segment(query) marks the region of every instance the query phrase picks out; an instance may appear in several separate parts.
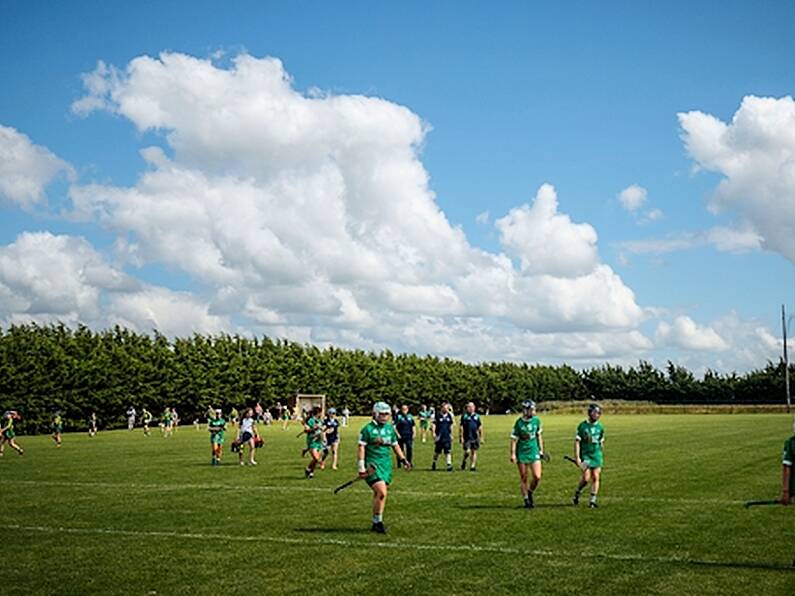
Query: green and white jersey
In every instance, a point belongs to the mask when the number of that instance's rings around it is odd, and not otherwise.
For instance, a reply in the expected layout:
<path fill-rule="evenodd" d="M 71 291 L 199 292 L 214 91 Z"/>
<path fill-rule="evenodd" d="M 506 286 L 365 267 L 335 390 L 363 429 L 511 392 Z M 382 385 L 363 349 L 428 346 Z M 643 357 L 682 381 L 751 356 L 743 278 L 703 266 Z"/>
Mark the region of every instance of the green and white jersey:
<path fill-rule="evenodd" d="M 226 421 L 221 417 L 211 419 L 208 423 L 208 428 L 210 432 L 211 442 L 221 444 L 224 442 L 225 430 L 225 425 Z"/>
<path fill-rule="evenodd" d="M 576 439 L 580 444 L 580 451 L 581 459 L 587 463 L 589 467 L 601 467 L 603 462 L 602 444 L 605 436 L 604 429 L 600 421 L 592 423 L 587 418 L 577 426 Z"/>
<path fill-rule="evenodd" d="M 541 422 L 538 416 L 534 416 L 528 420 L 520 416 L 515 423 L 511 435 L 511 439 L 517 441 L 516 450 L 517 458 L 520 463 L 530 463 L 540 460 L 540 453 L 539 436 L 543 431 Z"/>
<path fill-rule="evenodd" d="M 15 437 L 14 424 L 14 420 L 13 416 L 9 414 L 8 416 L 4 417 L 0 426 L 3 430 L 3 436 L 10 439 Z"/>
<path fill-rule="evenodd" d="M 366 480 L 371 484 L 378 480 L 382 480 L 389 484 L 392 478 L 392 446 L 398 442 L 398 436 L 392 423 L 378 424 L 374 419 L 361 429 L 358 442 L 365 447 L 365 467 L 375 467 L 375 473 Z"/>
<path fill-rule="evenodd" d="M 320 450 L 323 449 L 323 427 L 322 420 L 311 415 L 310 418 L 306 421 L 306 425 L 310 430 L 306 435 L 306 443 L 308 449 Z"/>
<path fill-rule="evenodd" d="M 151 421 L 152 419 L 152 415 L 148 410 L 144 409 L 143 410 L 142 414 L 143 422 L 148 425 Z"/>
<path fill-rule="evenodd" d="M 166 409 L 163 413 L 162 418 L 162 422 L 166 423 L 170 422 L 172 418 L 172 414 L 170 410 L 171 409 Z"/>
<path fill-rule="evenodd" d="M 782 464 L 791 468 L 790 476 L 790 486 L 789 488 L 791 496 L 795 495 L 795 470 L 792 469 L 795 464 L 795 434 L 785 441 L 782 459 Z"/>

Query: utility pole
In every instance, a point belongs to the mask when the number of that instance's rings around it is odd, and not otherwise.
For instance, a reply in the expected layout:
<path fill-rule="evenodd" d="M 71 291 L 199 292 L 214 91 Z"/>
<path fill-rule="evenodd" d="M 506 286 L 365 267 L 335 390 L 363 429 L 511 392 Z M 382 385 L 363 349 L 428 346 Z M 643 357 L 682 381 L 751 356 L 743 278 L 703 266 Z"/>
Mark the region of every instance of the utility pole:
<path fill-rule="evenodd" d="M 791 401 L 790 394 L 789 371 L 787 340 L 787 325 L 789 321 L 786 318 L 785 307 L 782 303 L 782 321 L 783 343 L 783 352 L 785 372 L 784 370 L 785 378 L 785 388 L 787 408 L 787 412 L 790 413 Z"/>

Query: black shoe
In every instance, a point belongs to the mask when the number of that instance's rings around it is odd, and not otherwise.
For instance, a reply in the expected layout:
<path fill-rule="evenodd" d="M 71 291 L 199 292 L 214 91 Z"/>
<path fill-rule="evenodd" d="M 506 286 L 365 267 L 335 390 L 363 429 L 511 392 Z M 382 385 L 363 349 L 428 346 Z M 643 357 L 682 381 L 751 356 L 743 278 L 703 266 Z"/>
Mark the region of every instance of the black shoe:
<path fill-rule="evenodd" d="M 477 471 L 475 467 L 471 467 L 473 468 L 470 468 L 470 472 L 475 472 Z"/>
<path fill-rule="evenodd" d="M 452 472 L 453 470 L 453 466 L 451 465 L 447 465 L 447 469 L 446 467 L 447 472 Z"/>
<path fill-rule="evenodd" d="M 436 461 L 434 461 L 433 460 L 431 469 L 435 471 L 436 469 Z"/>
<path fill-rule="evenodd" d="M 386 529 L 383 523 L 384 522 L 374 522 L 371 527 L 371 531 L 381 534 L 385 534 L 386 533 Z"/>
<path fill-rule="evenodd" d="M 575 493 L 572 499 L 572 502 L 575 506 L 579 504 L 580 495 L 579 493 Z"/>
<path fill-rule="evenodd" d="M 529 508 L 534 508 L 534 502 L 533 495 L 529 493 L 526 499 L 526 507 Z"/>
<path fill-rule="evenodd" d="M 466 469 L 466 460 L 463 460 L 461 464 L 461 469 L 462 471 Z"/>
<path fill-rule="evenodd" d="M 526 508 L 530 509 L 534 507 L 532 502 L 530 499 L 526 498 L 524 500 L 524 508 Z"/>
<path fill-rule="evenodd" d="M 593 501 L 591 501 L 588 506 L 590 507 L 588 508 L 598 508 L 598 506 L 597 502 Z"/>
<path fill-rule="evenodd" d="M 313 474 L 310 470 L 306 469 L 305 470 L 305 477 L 306 479 L 310 479 L 313 478 Z"/>

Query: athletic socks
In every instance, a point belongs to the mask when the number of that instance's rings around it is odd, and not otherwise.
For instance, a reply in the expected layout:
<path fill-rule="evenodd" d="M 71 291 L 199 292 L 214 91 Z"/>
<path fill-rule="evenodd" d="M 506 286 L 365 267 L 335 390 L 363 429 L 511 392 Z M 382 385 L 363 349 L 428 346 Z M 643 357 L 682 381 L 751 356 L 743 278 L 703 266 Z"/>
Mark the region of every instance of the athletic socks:
<path fill-rule="evenodd" d="M 597 496 L 595 493 L 591 493 L 589 500 L 589 507 L 594 508 L 598 507 L 597 500 Z"/>
<path fill-rule="evenodd" d="M 373 524 L 380 523 L 382 523 L 383 519 L 383 515 L 381 514 L 377 514 L 379 515 L 374 515 L 372 516 L 372 520 Z"/>

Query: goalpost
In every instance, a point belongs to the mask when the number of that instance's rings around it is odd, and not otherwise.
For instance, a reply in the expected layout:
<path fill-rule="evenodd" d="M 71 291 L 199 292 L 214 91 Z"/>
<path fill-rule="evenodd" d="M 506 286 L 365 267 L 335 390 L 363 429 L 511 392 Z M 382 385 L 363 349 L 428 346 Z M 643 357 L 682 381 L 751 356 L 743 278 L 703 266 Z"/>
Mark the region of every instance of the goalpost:
<path fill-rule="evenodd" d="M 289 404 L 296 416 L 303 420 L 306 418 L 306 413 L 311 411 L 314 407 L 319 406 L 322 411 L 322 416 L 325 416 L 326 406 L 326 394 L 306 394 L 296 393 L 290 400 Z"/>

